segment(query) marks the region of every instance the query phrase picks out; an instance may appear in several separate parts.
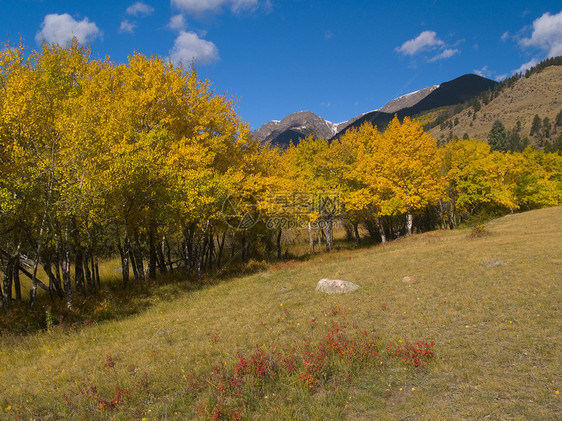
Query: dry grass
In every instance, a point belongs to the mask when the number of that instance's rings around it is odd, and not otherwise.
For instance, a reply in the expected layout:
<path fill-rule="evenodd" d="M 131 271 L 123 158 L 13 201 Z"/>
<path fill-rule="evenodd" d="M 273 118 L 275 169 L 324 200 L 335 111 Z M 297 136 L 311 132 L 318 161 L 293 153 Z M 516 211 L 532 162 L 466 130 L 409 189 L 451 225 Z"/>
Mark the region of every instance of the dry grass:
<path fill-rule="evenodd" d="M 531 75 L 531 77 L 518 80 L 512 88 L 507 88 L 496 98 L 487 105 L 482 104 L 482 108 L 478 112 L 475 121 L 468 113 L 472 108 L 467 109 L 449 120 L 459 119 L 459 124 L 452 129 L 453 134 L 460 138 L 467 132 L 471 138 L 487 140 L 488 135 L 496 119 L 500 118 L 508 131 L 512 131 L 518 120 L 522 123 L 522 128 L 520 134 L 522 139 L 529 136 L 534 116 L 538 115 L 543 119 L 547 116 L 551 122 L 555 120 L 556 115 L 562 108 L 562 102 L 560 98 L 560 92 L 562 92 L 562 66 L 551 66 L 538 73 Z M 443 130 L 438 126 L 428 132 L 438 138 L 443 135 L 447 138 L 451 129 L 447 128 Z"/>
<path fill-rule="evenodd" d="M 193 417 L 192 400 L 187 392 L 190 375 L 208 373 L 214 365 L 233 364 L 237 351 L 250 352 L 259 344 L 267 347 L 299 343 L 321 333 L 320 327 L 337 317 L 348 325 L 374 332 L 383 344 L 418 340 L 435 341 L 438 362 L 423 370 L 413 370 L 399 365 L 363 370 L 343 385 L 328 385 L 313 394 L 287 391 L 277 384 L 281 398 L 254 402 L 250 419 L 479 419 L 556 420 L 562 417 L 559 393 L 562 369 L 560 309 L 562 272 L 562 206 L 504 217 L 486 224 L 487 236 L 470 238 L 470 230 L 440 231 L 413 236 L 370 249 L 319 255 L 309 261 L 279 264 L 262 273 L 208 285 L 198 290 L 182 292 L 168 285 L 169 295 L 161 293 L 149 300 L 150 309 L 123 320 L 105 322 L 76 330 L 3 337 L 0 356 L 1 419 L 184 419 Z M 363 287 L 354 293 L 336 296 L 319 295 L 314 289 L 317 281 L 325 277 L 355 282 Z M 114 410 L 98 410 L 94 399 L 85 396 L 93 384 L 102 398 L 110 400 L 120 387 L 131 394 Z M 345 316 L 332 313 L 333 308 L 347 309 Z M 416 278 L 412 284 L 401 282 L 406 275 Z M 310 319 L 317 318 L 318 330 L 312 329 Z M 108 355 L 116 365 L 108 368 Z"/>

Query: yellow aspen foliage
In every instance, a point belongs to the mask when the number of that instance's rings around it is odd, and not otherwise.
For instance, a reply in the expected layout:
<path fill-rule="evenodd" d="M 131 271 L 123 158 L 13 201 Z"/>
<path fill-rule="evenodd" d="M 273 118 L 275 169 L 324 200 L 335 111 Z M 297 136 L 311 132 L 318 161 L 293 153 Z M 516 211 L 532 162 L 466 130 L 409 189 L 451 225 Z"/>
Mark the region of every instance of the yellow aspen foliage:
<path fill-rule="evenodd" d="M 306 222 L 311 222 L 316 220 L 320 217 L 319 208 L 313 201 L 316 200 L 324 193 L 330 192 L 337 195 L 340 191 L 341 181 L 337 167 L 339 164 L 332 148 L 327 140 L 314 138 L 311 134 L 304 139 L 301 139 L 296 146 L 291 144 L 284 153 L 284 158 L 287 162 L 288 170 L 286 177 L 291 181 L 289 185 L 294 192 L 303 192 L 302 199 L 310 201 L 306 207 L 302 202 L 303 208 L 308 207 L 309 212 L 302 212 L 297 215 Z"/>
<path fill-rule="evenodd" d="M 381 134 L 376 127 L 367 123 L 358 128 L 353 128 L 344 133 L 333 145 L 334 156 L 341 162 L 341 180 L 342 200 L 346 215 L 353 223 L 380 217 L 382 198 L 388 190 L 381 176 L 381 168 L 375 154 L 379 152 L 376 147 L 381 144 Z"/>
<path fill-rule="evenodd" d="M 517 185 L 515 189 L 515 193 L 519 204 L 522 208 L 529 210 L 552 206 L 556 206 L 562 203 L 562 156 L 554 153 L 546 153 L 527 147 L 521 154 L 514 154 L 514 158 L 519 169 L 518 174 Z"/>
<path fill-rule="evenodd" d="M 358 239 L 358 224 L 362 222 L 377 228 L 381 237 L 411 232 L 414 215 L 426 215 L 439 202 L 441 215 L 456 220 L 481 211 L 497 213 L 562 204 L 562 157 L 529 148 L 519 154 L 492 152 L 486 142 L 454 140 L 441 149 L 416 120 L 394 118 L 383 133 L 368 123 L 350 130 L 334 141 L 309 137 L 284 150 L 251 138 L 248 125 L 240 119 L 230 98 L 215 93 L 210 82 L 199 78 L 195 68 L 180 67 L 162 58 L 133 54 L 122 64 L 91 58 L 90 50 L 74 40 L 68 47 L 44 43 L 39 50 L 25 55 L 23 45 L 0 47 L 0 231 L 3 257 L 24 253 L 34 261 L 34 274 L 40 263 L 60 296 L 64 295 L 60 277 L 54 276 L 51 266 L 61 270 L 68 307 L 72 304 L 72 289 L 86 293 L 84 277 L 88 277 L 88 288 L 96 288 L 93 275 L 97 254 L 120 253 L 124 285 L 131 265 L 136 279 L 144 279 L 146 259 L 151 277 L 155 277 L 157 259 L 161 271 L 182 265 L 187 276 L 219 263 L 227 236 L 231 250 L 241 249 L 241 259 L 247 261 L 251 245 L 273 237 L 266 224 L 287 198 L 283 215 L 307 226 L 312 252 L 314 248 L 313 229 L 321 228 L 329 250 L 332 245 L 333 222 L 344 217 L 351 221 Z M 237 230 L 225 219 L 224 206 L 230 196 L 239 192 L 242 199 L 250 198 L 256 214 L 243 231 Z M 277 256 L 281 256 L 282 227 L 275 229 Z M 332 204 L 329 194 L 341 200 L 341 210 Z M 41 285 L 34 276 L 32 290 Z"/>
<path fill-rule="evenodd" d="M 367 214 L 376 221 L 382 216 L 405 215 L 411 216 L 437 203 L 444 191 L 445 185 L 440 173 L 442 155 L 434 139 L 425 132 L 417 121 L 405 118 L 402 124 L 395 116 L 383 134 L 368 122 L 357 129 L 350 130 L 341 137 L 340 144 L 346 165 L 341 177 L 346 185 L 344 199 L 346 210 L 356 218 Z"/>
<path fill-rule="evenodd" d="M 499 207 L 504 209 L 517 208 L 514 196 L 514 189 L 516 178 L 516 167 L 511 156 L 498 152 L 491 153 L 489 145 L 485 142 L 477 140 L 463 140 L 453 139 L 444 148 L 444 155 L 443 166 L 448 182 L 447 193 L 452 203 L 452 212 L 455 217 L 467 214 L 475 214 L 483 211 L 490 212 Z"/>
<path fill-rule="evenodd" d="M 435 139 L 425 132 L 420 123 L 405 116 L 401 125 L 396 115 L 386 129 L 382 137 L 381 151 L 384 155 L 379 157 L 382 161 L 382 175 L 392 192 L 390 198 L 384 198 L 381 206 L 383 214 L 388 215 L 414 213 L 437 203 L 443 193 L 445 185 L 443 180 L 440 176 L 440 169 L 442 156 Z"/>

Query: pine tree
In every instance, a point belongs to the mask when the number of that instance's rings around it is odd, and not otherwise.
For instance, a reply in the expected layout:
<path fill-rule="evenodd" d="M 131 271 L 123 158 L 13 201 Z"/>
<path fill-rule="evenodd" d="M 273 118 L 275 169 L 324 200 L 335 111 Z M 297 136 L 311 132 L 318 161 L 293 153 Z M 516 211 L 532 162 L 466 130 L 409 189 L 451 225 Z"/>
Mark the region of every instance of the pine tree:
<path fill-rule="evenodd" d="M 555 126 L 560 127 L 562 127 L 562 109 L 557 115 L 555 119 Z"/>
<path fill-rule="evenodd" d="M 479 111 L 480 111 L 481 107 L 481 104 L 479 100 L 477 98 L 474 102 L 473 106 L 474 110 L 475 113 Z"/>
<path fill-rule="evenodd" d="M 520 152 L 525 148 L 522 145 L 521 136 L 515 131 L 514 131 L 509 135 L 510 150 L 514 152 Z"/>
<path fill-rule="evenodd" d="M 505 152 L 510 150 L 510 144 L 509 137 L 504 125 L 500 119 L 497 119 L 494 123 L 490 132 L 488 136 L 488 142 L 490 145 L 492 151 L 498 151 Z"/>
<path fill-rule="evenodd" d="M 538 135 L 542 126 L 542 119 L 537 115 L 535 115 L 533 120 L 531 129 L 530 134 L 531 136 L 535 134 L 537 134 Z"/>
<path fill-rule="evenodd" d="M 486 91 L 482 93 L 481 97 L 483 102 L 485 106 L 486 105 L 490 102 L 490 91 Z"/>
<path fill-rule="evenodd" d="M 547 117 L 545 117 L 543 121 L 543 126 L 545 137 L 549 138 L 551 133 L 552 127 L 552 125 L 549 118 Z"/>

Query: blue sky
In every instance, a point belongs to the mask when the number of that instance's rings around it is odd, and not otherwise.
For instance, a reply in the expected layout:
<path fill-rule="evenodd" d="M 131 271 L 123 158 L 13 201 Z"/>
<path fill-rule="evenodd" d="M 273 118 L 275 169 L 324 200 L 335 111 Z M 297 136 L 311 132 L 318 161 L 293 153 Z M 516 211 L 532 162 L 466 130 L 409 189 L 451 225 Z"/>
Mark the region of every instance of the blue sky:
<path fill-rule="evenodd" d="M 475 73 L 498 80 L 530 66 L 547 57 L 562 55 L 562 8 L 559 1 L 470 1 L 254 0 L 131 0 L 98 1 L 0 0 L 0 41 L 17 44 L 20 38 L 29 49 L 39 48 L 41 39 L 65 44 L 75 35 L 82 42 L 91 46 L 94 58 L 108 56 L 115 62 L 124 62 L 133 51 L 188 63 L 194 58 L 199 76 L 210 80 L 216 92 L 235 98 L 238 114 L 254 128 L 298 110 L 309 110 L 335 123 L 380 107 L 395 97 L 469 73 Z"/>

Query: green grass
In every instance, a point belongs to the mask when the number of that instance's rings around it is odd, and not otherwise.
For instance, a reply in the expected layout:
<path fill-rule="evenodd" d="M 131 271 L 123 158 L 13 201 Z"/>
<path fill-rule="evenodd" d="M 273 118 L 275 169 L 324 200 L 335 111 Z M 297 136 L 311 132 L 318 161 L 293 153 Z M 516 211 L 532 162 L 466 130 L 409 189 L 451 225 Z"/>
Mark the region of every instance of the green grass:
<path fill-rule="evenodd" d="M 562 206 L 504 217 L 485 224 L 486 236 L 471 237 L 471 230 L 439 231 L 413 236 L 373 248 L 320 254 L 304 262 L 291 261 L 272 266 L 265 272 L 198 286 L 170 283 L 157 287 L 143 297 L 134 313 L 119 320 L 108 320 L 68 330 L 56 325 L 49 331 L 21 336 L 3 334 L 0 352 L 0 419 L 196 419 L 194 404 L 217 395 L 213 367 L 228 371 L 236 364 L 238 352 L 249 357 L 259 344 L 265 351 L 275 347 L 283 352 L 323 338 L 333 321 L 348 327 L 350 333 L 364 329 L 378 338 L 381 354 L 380 360 L 350 366 L 334 358 L 331 374 L 312 392 L 294 377 L 282 375 L 261 386 L 253 386 L 254 396 L 247 401 L 244 416 L 250 419 L 379 419 L 383 420 L 434 419 L 475 419 L 556 420 L 562 418 L 560 395 L 562 364 L 560 311 L 562 274 Z M 385 355 L 384 345 L 418 341 L 435 341 L 436 361 L 415 369 Z M 323 277 L 348 280 L 362 286 L 351 294 L 329 296 L 315 293 L 316 282 Z M 194 392 L 189 381 L 208 382 L 200 392 Z M 115 409 L 98 407 L 100 402 L 116 399 Z M 404 276 L 413 276 L 416 281 L 409 284 L 402 282 Z M 127 390 L 128 396 L 116 397 L 116 390 Z"/>

